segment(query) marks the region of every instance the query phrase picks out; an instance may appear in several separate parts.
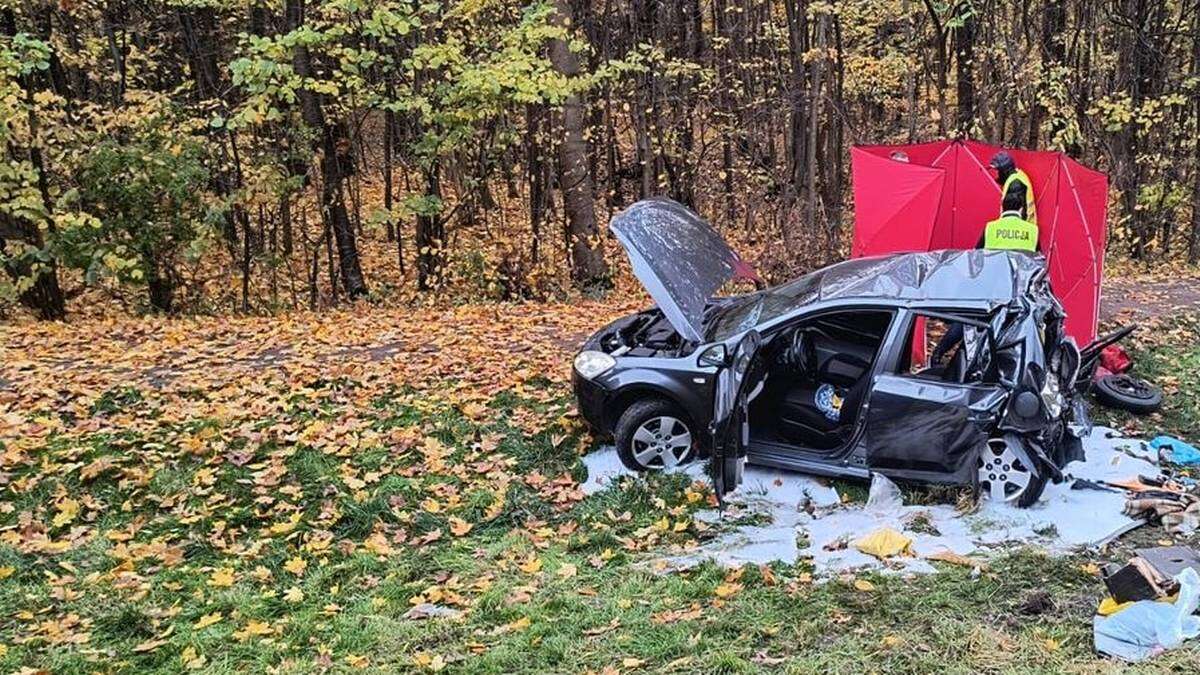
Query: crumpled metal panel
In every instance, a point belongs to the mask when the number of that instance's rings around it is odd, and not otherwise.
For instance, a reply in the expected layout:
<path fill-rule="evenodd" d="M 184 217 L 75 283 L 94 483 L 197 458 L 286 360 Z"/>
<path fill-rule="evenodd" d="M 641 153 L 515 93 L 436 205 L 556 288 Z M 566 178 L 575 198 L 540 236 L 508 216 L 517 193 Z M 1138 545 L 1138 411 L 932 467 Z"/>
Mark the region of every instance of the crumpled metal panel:
<path fill-rule="evenodd" d="M 672 325 L 685 339 L 695 342 L 703 341 L 703 317 L 706 304 L 743 264 L 721 236 L 705 221 L 685 206 L 666 198 L 653 198 L 637 202 L 613 218 L 609 227 L 627 252 L 634 273 L 646 288 Z"/>
<path fill-rule="evenodd" d="M 994 306 L 1005 305 L 1022 296 L 1034 278 L 1045 274 L 1044 259 L 1030 254 L 972 249 L 968 250 L 946 250 L 855 259 L 834 265 L 814 273 L 820 277 L 819 299 L 823 301 L 846 298 L 876 297 L 919 301 L 926 300 L 982 301 Z"/>
<path fill-rule="evenodd" d="M 946 383 L 896 375 L 884 375 L 877 378 L 871 396 L 866 440 L 869 464 L 874 468 L 886 470 L 891 476 L 918 477 L 922 474 L 940 474 L 954 477 L 965 483 L 975 469 L 973 461 L 976 452 L 986 442 L 989 430 L 1008 396 L 1008 391 L 997 385 L 970 385 Z"/>

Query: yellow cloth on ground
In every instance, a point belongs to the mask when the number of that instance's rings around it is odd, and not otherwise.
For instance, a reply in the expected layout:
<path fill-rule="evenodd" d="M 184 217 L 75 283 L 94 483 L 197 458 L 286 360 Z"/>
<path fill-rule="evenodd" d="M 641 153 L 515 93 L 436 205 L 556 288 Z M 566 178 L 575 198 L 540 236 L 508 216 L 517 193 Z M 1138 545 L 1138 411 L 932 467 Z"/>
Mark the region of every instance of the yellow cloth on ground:
<path fill-rule="evenodd" d="M 852 543 L 853 547 L 861 552 L 883 559 L 907 552 L 912 542 L 910 538 L 891 528 L 885 527 L 874 531 L 860 538 Z"/>
<path fill-rule="evenodd" d="M 1116 613 L 1124 609 L 1133 604 L 1132 601 L 1121 603 L 1117 602 L 1112 596 L 1106 596 L 1100 603 L 1097 609 L 1097 613 L 1101 616 L 1108 616 Z"/>
<path fill-rule="evenodd" d="M 1106 596 L 1100 603 L 1097 609 L 1097 613 L 1101 616 L 1108 616 L 1121 611 L 1134 604 L 1131 600 L 1123 603 L 1119 603 L 1111 596 Z M 1169 604 L 1173 604 L 1179 595 L 1174 593 L 1173 595 L 1157 599 L 1156 601 Z"/>

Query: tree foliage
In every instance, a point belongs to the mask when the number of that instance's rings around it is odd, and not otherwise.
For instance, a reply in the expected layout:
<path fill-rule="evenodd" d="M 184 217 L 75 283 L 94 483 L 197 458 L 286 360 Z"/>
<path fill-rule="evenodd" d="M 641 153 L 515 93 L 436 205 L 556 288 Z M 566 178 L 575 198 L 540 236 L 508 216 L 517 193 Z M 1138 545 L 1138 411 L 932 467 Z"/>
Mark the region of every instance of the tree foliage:
<path fill-rule="evenodd" d="M 1200 259 L 1200 10 L 1191 2 L 1068 0 L 814 0 L 540 1 L 466 0 L 124 0 L 101 4 L 4 1 L 0 6 L 0 237 L 4 265 L 0 296 L 58 318 L 65 298 L 82 307 L 116 298 L 127 308 L 268 310 L 279 306 L 324 306 L 371 293 L 378 301 L 426 296 L 546 297 L 604 282 L 620 260 L 596 227 L 636 198 L 662 193 L 694 206 L 747 248 L 769 276 L 783 277 L 843 255 L 851 222 L 848 149 L 854 143 L 903 142 L 964 134 L 997 143 L 1065 150 L 1113 175 L 1110 251 L 1143 260 Z M 182 292 L 170 303 L 150 290 L 154 278 Z"/>

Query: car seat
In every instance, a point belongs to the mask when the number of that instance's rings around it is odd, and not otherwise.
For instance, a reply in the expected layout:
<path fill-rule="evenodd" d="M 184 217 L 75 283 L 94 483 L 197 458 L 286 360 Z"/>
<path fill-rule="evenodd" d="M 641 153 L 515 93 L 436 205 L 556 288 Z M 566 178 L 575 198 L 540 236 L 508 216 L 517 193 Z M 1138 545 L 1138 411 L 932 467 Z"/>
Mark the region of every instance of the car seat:
<path fill-rule="evenodd" d="M 824 363 L 815 380 L 809 379 L 796 384 L 783 393 L 778 410 L 778 431 L 788 440 L 803 446 L 824 450 L 831 450 L 841 445 L 856 419 L 870 381 L 868 374 L 870 363 L 850 354 L 839 353 L 832 356 Z M 840 363 L 859 371 L 857 377 L 835 372 L 833 366 Z"/>

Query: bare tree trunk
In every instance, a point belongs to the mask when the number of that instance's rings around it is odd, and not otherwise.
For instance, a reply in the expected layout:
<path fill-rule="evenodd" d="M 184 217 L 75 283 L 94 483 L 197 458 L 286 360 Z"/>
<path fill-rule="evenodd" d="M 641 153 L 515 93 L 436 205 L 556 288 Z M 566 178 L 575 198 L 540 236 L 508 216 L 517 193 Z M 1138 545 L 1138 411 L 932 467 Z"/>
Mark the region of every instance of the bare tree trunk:
<path fill-rule="evenodd" d="M 789 156 L 790 168 L 790 175 L 794 190 L 798 190 L 804 178 L 807 161 L 805 146 L 808 124 L 805 91 L 806 74 L 804 61 L 808 40 L 808 25 L 807 20 L 808 4 L 807 0 L 785 3 L 789 41 L 790 131 L 791 140 Z"/>
<path fill-rule="evenodd" d="M 1193 184 L 1192 199 L 1192 219 L 1188 250 L 1188 260 L 1192 265 L 1200 261 L 1200 97 L 1196 97 L 1193 104 L 1195 129 L 1193 136 L 1194 149 L 1193 153 L 1194 159 L 1192 180 Z M 1192 33 L 1192 77 L 1200 80 L 1200 9 L 1193 14 Z"/>
<path fill-rule="evenodd" d="M 33 285 L 18 296 L 21 303 L 36 312 L 40 318 L 47 320 L 59 320 L 65 318 L 65 301 L 58 279 L 56 261 L 51 257 L 38 269 L 26 264 L 9 265 L 8 273 L 15 278 L 33 276 Z M 55 229 L 51 214 L 54 203 L 52 199 L 41 147 L 39 119 L 36 111 L 33 74 L 20 76 L 20 85 L 23 90 L 27 109 L 27 123 L 31 140 L 27 157 L 36 174 L 38 190 L 49 231 L 53 236 Z M 15 216 L 11 228 L 4 227 L 7 223 L 0 222 L 0 253 L 4 248 L 4 229 L 13 229 L 23 234 L 23 239 L 30 245 L 40 250 L 47 246 L 39 223 Z M 15 14 L 11 8 L 5 8 L 0 16 L 0 34 L 11 37 L 17 34 Z M 15 157 L 17 153 L 14 147 L 8 151 Z"/>
<path fill-rule="evenodd" d="M 321 133 L 321 168 L 322 180 L 321 203 L 322 218 L 328 226 L 337 245 L 339 266 L 343 285 L 348 296 L 352 299 L 366 295 L 368 291 L 361 269 L 354 232 L 345 204 L 343 189 L 344 168 L 351 165 L 352 160 L 348 155 L 351 147 L 344 124 L 326 120 L 320 96 L 305 86 L 299 92 L 304 123 Z M 294 48 L 293 67 L 298 75 L 305 78 L 315 77 L 308 47 L 300 43 Z M 295 30 L 304 24 L 304 0 L 286 0 L 286 13 L 289 30 Z"/>
<path fill-rule="evenodd" d="M 417 255 L 418 289 L 422 291 L 432 290 L 438 285 L 446 247 L 445 225 L 441 214 L 422 211 L 416 217 L 415 240 Z M 439 163 L 435 160 L 431 160 L 431 165 L 425 169 L 425 196 L 441 198 L 441 180 Z"/>
<path fill-rule="evenodd" d="M 939 135 L 944 135 L 946 130 L 947 115 L 946 92 L 948 84 L 947 48 L 948 32 L 939 15 L 938 10 L 930 0 L 924 0 L 934 30 L 934 45 L 937 52 L 936 57 L 936 78 L 938 113 L 938 118 L 937 122 Z"/>
<path fill-rule="evenodd" d="M 974 71 L 975 46 L 977 30 L 975 11 L 972 2 L 967 1 L 958 3 L 957 10 L 959 24 L 955 31 L 954 42 L 956 61 L 957 127 L 959 134 L 969 135 L 976 116 L 976 93 Z"/>
<path fill-rule="evenodd" d="M 917 108 L 918 103 L 917 94 L 917 87 L 916 68 L 909 67 L 906 74 L 906 87 L 908 107 L 907 114 L 907 140 L 910 144 L 916 140 Z M 915 38 L 915 23 L 908 0 L 902 0 L 902 11 L 905 17 L 905 31 L 906 35 L 905 42 L 908 50 L 914 51 L 916 47 Z"/>
<path fill-rule="evenodd" d="M 811 228 L 817 228 L 818 201 L 817 170 L 816 172 L 817 159 L 816 155 L 819 144 L 818 103 L 821 95 L 823 71 L 823 57 L 817 57 L 810 65 L 811 80 L 808 95 L 809 125 L 807 145 L 806 172 L 805 188 L 806 192 L 807 225 Z M 813 46 L 817 49 L 824 49 L 826 40 L 825 34 L 827 15 L 823 13 L 815 18 Z"/>
<path fill-rule="evenodd" d="M 559 173 L 571 256 L 573 282 L 581 289 L 596 288 L 607 284 L 607 269 L 598 247 L 599 239 L 594 207 L 593 186 L 587 163 L 588 150 L 584 134 L 584 107 L 579 95 L 572 93 L 564 102 L 562 109 L 563 134 L 558 149 Z M 555 39 L 550 44 L 550 59 L 555 69 L 573 79 L 580 71 L 578 59 L 565 40 Z M 554 0 L 555 10 L 552 21 L 556 25 L 569 30 L 572 24 L 569 0 Z"/>

